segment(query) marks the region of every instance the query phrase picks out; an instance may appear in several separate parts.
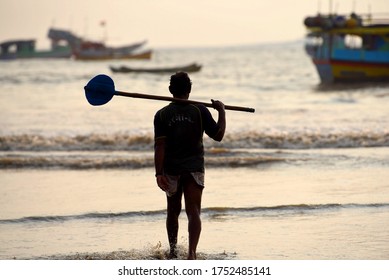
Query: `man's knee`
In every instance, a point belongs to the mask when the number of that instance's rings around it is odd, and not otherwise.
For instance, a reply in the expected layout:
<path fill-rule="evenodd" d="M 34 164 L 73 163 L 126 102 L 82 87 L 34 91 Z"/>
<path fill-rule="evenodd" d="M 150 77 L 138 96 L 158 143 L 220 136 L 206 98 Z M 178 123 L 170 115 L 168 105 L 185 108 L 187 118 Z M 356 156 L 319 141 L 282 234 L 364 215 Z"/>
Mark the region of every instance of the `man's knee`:
<path fill-rule="evenodd" d="M 172 208 L 168 209 L 167 214 L 168 218 L 177 219 L 178 219 L 181 212 L 181 207 L 176 207 L 178 208 Z"/>

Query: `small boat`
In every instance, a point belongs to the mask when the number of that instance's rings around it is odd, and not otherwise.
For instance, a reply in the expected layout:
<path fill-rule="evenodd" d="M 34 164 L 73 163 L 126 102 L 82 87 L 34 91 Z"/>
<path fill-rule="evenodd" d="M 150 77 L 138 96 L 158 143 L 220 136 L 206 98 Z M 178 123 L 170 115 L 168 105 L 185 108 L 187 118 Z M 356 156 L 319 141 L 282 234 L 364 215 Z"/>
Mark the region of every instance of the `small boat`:
<path fill-rule="evenodd" d="M 110 66 L 111 71 L 115 73 L 149 73 L 162 74 L 166 73 L 187 72 L 197 72 L 201 70 L 202 66 L 196 63 L 192 63 L 192 64 L 181 66 L 172 67 L 156 68 L 133 68 L 125 66 L 116 67 Z"/>
<path fill-rule="evenodd" d="M 358 15 L 354 13 L 348 16 L 340 15 L 318 15 L 314 17 L 308 17 L 303 21 L 308 31 L 306 38 L 305 48 L 307 53 L 311 58 L 316 68 L 322 83 L 326 84 L 340 82 L 359 82 L 382 81 L 389 82 L 389 18 L 373 19 L 372 15 Z"/>

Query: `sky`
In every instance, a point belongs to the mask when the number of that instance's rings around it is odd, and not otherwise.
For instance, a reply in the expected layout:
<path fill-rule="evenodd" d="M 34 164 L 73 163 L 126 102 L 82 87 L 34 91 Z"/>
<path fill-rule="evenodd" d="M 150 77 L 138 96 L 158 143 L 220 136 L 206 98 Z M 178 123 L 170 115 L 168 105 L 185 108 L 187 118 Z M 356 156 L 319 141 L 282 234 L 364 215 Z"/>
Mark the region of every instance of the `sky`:
<path fill-rule="evenodd" d="M 389 17 L 389 0 L 207 0 L 55 0 L 0 0 L 0 42 L 15 39 L 37 39 L 37 48 L 49 48 L 47 33 L 50 27 L 69 30 L 82 37 L 93 40 L 105 40 L 106 44 L 116 46 L 147 40 L 150 47 L 189 47 L 228 46 L 289 41 L 303 39 L 305 32 L 303 21 L 306 16 L 329 12 L 331 6 L 333 11 L 349 14 L 353 10 L 359 13 L 367 13 L 369 9 L 373 13 L 387 12 Z"/>

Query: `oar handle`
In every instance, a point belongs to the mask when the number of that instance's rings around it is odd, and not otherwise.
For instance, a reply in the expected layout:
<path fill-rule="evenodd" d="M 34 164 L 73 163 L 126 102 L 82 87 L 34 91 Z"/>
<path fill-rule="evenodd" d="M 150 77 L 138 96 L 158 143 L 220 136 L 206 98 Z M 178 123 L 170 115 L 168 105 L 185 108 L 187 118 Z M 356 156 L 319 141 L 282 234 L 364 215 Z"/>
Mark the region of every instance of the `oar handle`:
<path fill-rule="evenodd" d="M 181 103 L 192 104 L 201 104 L 207 107 L 209 107 L 213 108 L 213 104 L 199 101 L 183 99 L 154 95 L 145 94 L 137 93 L 124 92 L 120 91 L 115 91 L 115 95 L 128 97 L 146 99 L 157 100 L 168 101 L 172 101 Z M 228 110 L 247 112 L 255 113 L 255 109 L 254 108 L 250 108 L 237 106 L 225 105 L 225 109 Z"/>

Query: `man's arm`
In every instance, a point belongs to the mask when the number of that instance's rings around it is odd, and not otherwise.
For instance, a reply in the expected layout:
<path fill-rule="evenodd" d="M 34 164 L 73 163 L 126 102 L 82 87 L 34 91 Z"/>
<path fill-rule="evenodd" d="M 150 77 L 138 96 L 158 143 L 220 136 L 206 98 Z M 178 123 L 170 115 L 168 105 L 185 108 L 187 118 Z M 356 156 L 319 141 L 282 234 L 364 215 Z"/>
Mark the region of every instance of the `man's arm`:
<path fill-rule="evenodd" d="M 220 142 L 223 138 L 225 133 L 226 127 L 226 122 L 225 109 L 224 105 L 221 101 L 215 100 L 211 100 L 214 108 L 218 111 L 218 119 L 217 124 L 219 128 L 218 132 L 217 133 L 213 138 L 215 140 Z"/>
<path fill-rule="evenodd" d="M 154 159 L 156 176 L 157 183 L 160 188 L 164 191 L 168 191 L 168 186 L 167 181 L 164 175 L 164 169 L 165 151 L 166 139 L 165 137 L 162 137 L 155 139 L 154 155 Z"/>

